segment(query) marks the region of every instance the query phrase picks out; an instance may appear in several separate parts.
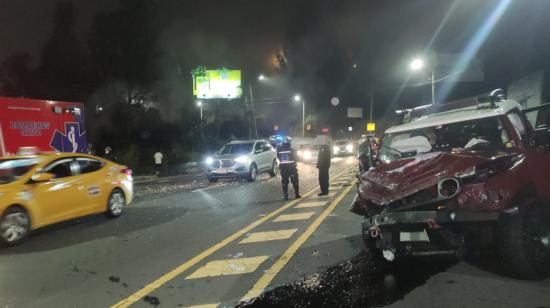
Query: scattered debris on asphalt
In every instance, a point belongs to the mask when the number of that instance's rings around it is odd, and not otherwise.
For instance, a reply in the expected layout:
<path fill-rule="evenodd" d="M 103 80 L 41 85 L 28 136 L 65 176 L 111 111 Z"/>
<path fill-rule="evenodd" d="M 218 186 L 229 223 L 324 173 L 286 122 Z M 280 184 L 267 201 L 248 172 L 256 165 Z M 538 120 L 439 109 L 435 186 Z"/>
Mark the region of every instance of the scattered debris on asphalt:
<path fill-rule="evenodd" d="M 114 283 L 118 283 L 120 282 L 120 278 L 116 276 L 109 276 L 109 280 Z"/>
<path fill-rule="evenodd" d="M 441 259 L 419 260 L 399 260 L 399 262 L 387 263 L 364 252 L 357 256 L 325 271 L 308 275 L 297 281 L 274 288 L 265 292 L 258 297 L 247 302 L 241 302 L 236 306 L 241 308 L 264 307 L 375 307 L 389 304 L 403 298 L 403 296 L 415 288 L 423 284 L 432 276 L 451 266 L 455 261 Z"/>
<path fill-rule="evenodd" d="M 142 300 L 151 305 L 156 306 L 160 305 L 160 300 L 155 296 L 149 296 L 149 295 L 142 298 L 144 299 Z"/>

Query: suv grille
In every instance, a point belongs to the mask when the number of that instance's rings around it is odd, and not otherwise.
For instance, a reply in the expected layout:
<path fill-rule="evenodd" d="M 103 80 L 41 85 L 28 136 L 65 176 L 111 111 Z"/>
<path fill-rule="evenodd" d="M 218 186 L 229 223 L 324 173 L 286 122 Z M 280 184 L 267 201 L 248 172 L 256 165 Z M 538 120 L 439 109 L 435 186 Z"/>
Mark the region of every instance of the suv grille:
<path fill-rule="evenodd" d="M 212 163 L 212 167 L 215 169 L 233 167 L 235 164 L 236 163 L 232 160 L 217 160 Z"/>

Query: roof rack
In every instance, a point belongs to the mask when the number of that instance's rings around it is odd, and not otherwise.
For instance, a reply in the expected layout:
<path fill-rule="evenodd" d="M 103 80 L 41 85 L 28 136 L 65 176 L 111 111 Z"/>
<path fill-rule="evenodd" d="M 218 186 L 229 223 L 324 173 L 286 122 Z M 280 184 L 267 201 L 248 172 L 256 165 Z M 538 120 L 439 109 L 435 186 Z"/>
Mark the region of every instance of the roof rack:
<path fill-rule="evenodd" d="M 424 105 L 409 109 L 395 110 L 395 114 L 402 117 L 402 123 L 408 122 L 415 118 L 429 114 L 435 113 L 476 106 L 479 109 L 496 108 L 498 102 L 503 102 L 506 98 L 503 90 L 499 88 L 487 93 L 471 97 L 444 103 Z"/>

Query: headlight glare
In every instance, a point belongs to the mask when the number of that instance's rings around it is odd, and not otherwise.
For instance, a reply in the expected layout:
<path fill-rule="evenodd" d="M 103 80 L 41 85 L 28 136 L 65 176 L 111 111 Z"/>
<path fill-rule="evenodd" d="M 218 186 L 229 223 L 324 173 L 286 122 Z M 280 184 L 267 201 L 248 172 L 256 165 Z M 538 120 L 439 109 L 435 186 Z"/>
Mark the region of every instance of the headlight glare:
<path fill-rule="evenodd" d="M 243 164 L 248 162 L 248 158 L 245 156 L 239 156 L 241 157 L 237 157 L 235 160 L 235 162 L 239 163 L 243 163 Z"/>

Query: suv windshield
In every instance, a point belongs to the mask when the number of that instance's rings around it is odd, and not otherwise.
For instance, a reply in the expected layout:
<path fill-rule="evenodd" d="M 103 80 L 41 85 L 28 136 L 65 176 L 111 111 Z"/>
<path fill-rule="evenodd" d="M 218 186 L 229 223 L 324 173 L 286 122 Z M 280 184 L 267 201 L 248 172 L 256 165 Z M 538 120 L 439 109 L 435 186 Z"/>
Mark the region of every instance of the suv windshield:
<path fill-rule="evenodd" d="M 0 185 L 10 183 L 15 181 L 24 175 L 38 163 L 37 159 L 31 158 L 33 159 L 4 159 L 0 160 Z"/>
<path fill-rule="evenodd" d="M 485 151 L 500 151 L 512 146 L 507 132 L 503 126 L 499 117 L 486 118 L 422 128 L 413 130 L 387 134 L 384 139 L 380 151 L 380 160 L 386 163 L 404 157 L 411 157 L 421 153 L 434 152 Z"/>
<path fill-rule="evenodd" d="M 338 140 L 340 141 L 336 141 L 335 144 L 338 145 L 346 145 L 350 143 L 350 141 L 346 140 Z"/>
<path fill-rule="evenodd" d="M 249 153 L 252 151 L 253 143 L 238 143 L 236 144 L 227 144 L 222 147 L 218 152 L 217 154 L 219 155 L 238 154 L 244 154 Z"/>

